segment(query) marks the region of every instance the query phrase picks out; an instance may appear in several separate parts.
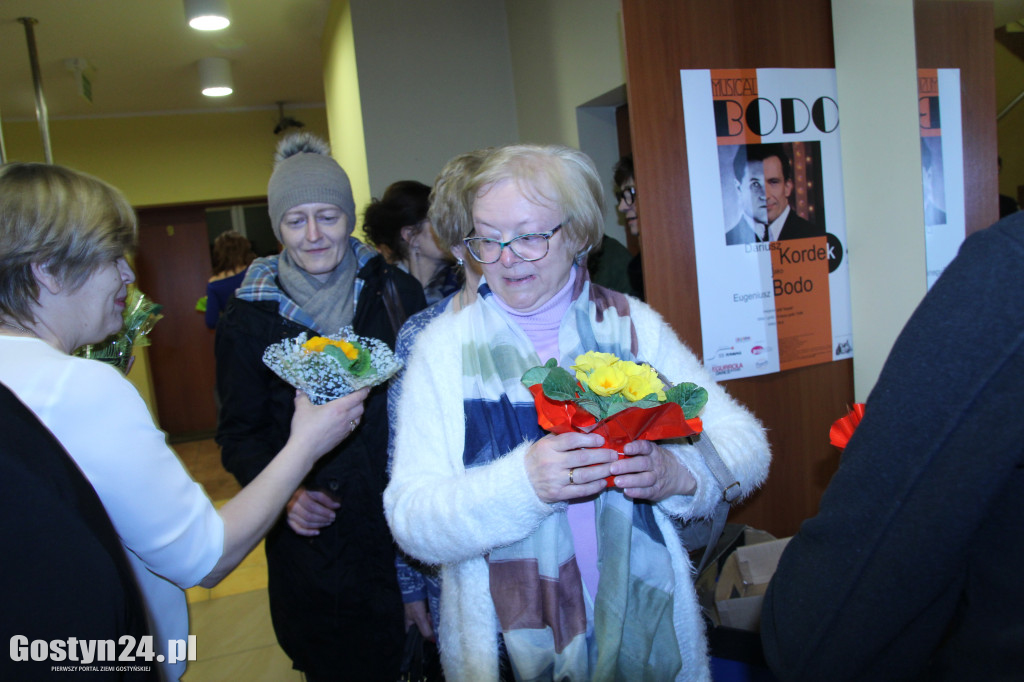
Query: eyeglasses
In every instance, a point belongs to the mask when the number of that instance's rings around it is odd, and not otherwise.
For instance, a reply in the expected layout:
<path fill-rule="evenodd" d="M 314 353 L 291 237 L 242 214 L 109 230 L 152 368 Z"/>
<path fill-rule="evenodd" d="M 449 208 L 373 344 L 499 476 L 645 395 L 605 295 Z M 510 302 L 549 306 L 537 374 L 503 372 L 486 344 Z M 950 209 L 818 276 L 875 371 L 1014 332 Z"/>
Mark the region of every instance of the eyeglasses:
<path fill-rule="evenodd" d="M 634 204 L 636 195 L 636 188 L 632 186 L 626 187 L 616 192 L 615 195 L 618 200 L 625 203 L 626 206 L 631 206 Z"/>
<path fill-rule="evenodd" d="M 465 238 L 463 241 L 474 259 L 483 264 L 491 264 L 497 262 L 506 246 L 510 248 L 512 253 L 524 261 L 530 262 L 542 259 L 547 255 L 549 247 L 549 240 L 563 225 L 559 224 L 550 231 L 543 233 L 531 233 L 520 235 L 508 241 L 503 242 L 495 239 L 478 237 Z"/>

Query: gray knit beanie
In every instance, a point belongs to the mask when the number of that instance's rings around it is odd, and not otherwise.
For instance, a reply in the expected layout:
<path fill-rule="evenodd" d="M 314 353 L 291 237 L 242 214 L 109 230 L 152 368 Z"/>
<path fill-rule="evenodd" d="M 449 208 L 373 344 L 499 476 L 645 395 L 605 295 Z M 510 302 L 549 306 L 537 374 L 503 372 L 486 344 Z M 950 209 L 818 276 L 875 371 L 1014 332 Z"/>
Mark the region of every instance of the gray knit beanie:
<path fill-rule="evenodd" d="M 285 213 L 293 207 L 307 203 L 328 203 L 339 207 L 348 219 L 348 229 L 350 234 L 355 226 L 355 204 L 348 175 L 330 155 L 329 147 L 325 141 L 307 132 L 292 134 L 282 139 L 277 148 L 274 169 L 268 185 L 268 207 L 272 228 L 277 238 L 281 242 L 281 222 Z"/>

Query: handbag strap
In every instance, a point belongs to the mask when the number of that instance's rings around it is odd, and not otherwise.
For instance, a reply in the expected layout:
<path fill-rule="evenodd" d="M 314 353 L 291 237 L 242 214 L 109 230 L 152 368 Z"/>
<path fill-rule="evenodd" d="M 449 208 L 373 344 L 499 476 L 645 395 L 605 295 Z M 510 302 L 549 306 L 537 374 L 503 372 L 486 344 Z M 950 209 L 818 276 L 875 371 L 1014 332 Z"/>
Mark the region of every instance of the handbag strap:
<path fill-rule="evenodd" d="M 722 490 L 722 497 L 716 505 L 711 521 L 711 527 L 708 540 L 694 574 L 699 576 L 712 554 L 725 527 L 730 505 L 739 497 L 741 490 L 739 482 L 722 459 L 710 438 L 705 432 L 690 440 L 697 448 Z"/>

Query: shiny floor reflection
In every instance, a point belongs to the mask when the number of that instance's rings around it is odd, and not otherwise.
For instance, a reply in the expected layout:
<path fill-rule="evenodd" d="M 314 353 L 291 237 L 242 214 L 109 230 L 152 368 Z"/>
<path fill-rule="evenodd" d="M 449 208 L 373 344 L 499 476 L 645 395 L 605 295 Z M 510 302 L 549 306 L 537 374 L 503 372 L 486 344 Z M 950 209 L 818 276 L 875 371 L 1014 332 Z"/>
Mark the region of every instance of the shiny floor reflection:
<path fill-rule="evenodd" d="M 242 563 L 217 586 L 211 589 L 196 587 L 187 591 L 190 616 L 190 633 L 196 636 L 197 660 L 189 663 L 182 682 L 235 682 L 240 679 L 255 682 L 301 682 L 302 676 L 292 669 L 290 660 L 277 644 L 270 620 L 266 588 L 266 561 L 262 542 Z M 221 466 L 219 449 L 213 440 L 174 443 L 173 447 L 195 480 L 202 484 L 216 504 L 222 504 L 239 491 L 236 480 Z"/>

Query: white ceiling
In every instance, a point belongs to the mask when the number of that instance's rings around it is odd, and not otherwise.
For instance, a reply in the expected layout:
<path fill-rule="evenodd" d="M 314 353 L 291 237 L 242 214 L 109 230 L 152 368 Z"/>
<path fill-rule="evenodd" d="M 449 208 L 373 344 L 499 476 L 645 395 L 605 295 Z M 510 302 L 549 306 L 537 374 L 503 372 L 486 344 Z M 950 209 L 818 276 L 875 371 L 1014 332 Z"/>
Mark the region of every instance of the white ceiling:
<path fill-rule="evenodd" d="M 33 25 L 45 105 L 50 119 L 167 112 L 228 110 L 240 108 L 277 108 L 277 102 L 285 102 L 285 116 L 289 105 L 323 103 L 321 36 L 331 0 L 227 0 L 232 14 L 232 25 L 221 32 L 202 33 L 187 26 L 182 0 L 0 0 L 0 122 L 36 119 L 35 98 L 25 27 L 18 19 L 31 16 L 39 22 Z M 210 98 L 200 95 L 197 63 L 200 57 L 223 56 L 232 62 L 235 92 L 226 98 Z M 76 78 L 64 63 L 75 58 L 86 60 L 93 97 L 91 104 L 79 94 Z M 1024 15 L 1024 0 L 995 0 L 996 27 Z"/>
<path fill-rule="evenodd" d="M 233 24 L 219 32 L 198 32 L 187 25 L 182 0 L 0 0 L 0 121 L 35 120 L 36 102 L 25 26 L 18 18 L 36 18 L 33 30 L 45 104 L 50 119 L 164 112 L 228 110 L 242 108 L 277 108 L 277 102 L 296 104 L 321 104 L 324 100 L 321 61 L 321 36 L 331 0 L 228 0 Z M 208 98 L 199 93 L 198 60 L 204 57 L 226 57 L 232 64 L 234 94 L 221 98 Z M 64 62 L 75 58 L 87 61 L 93 96 L 91 103 L 79 94 L 78 82 Z"/>

